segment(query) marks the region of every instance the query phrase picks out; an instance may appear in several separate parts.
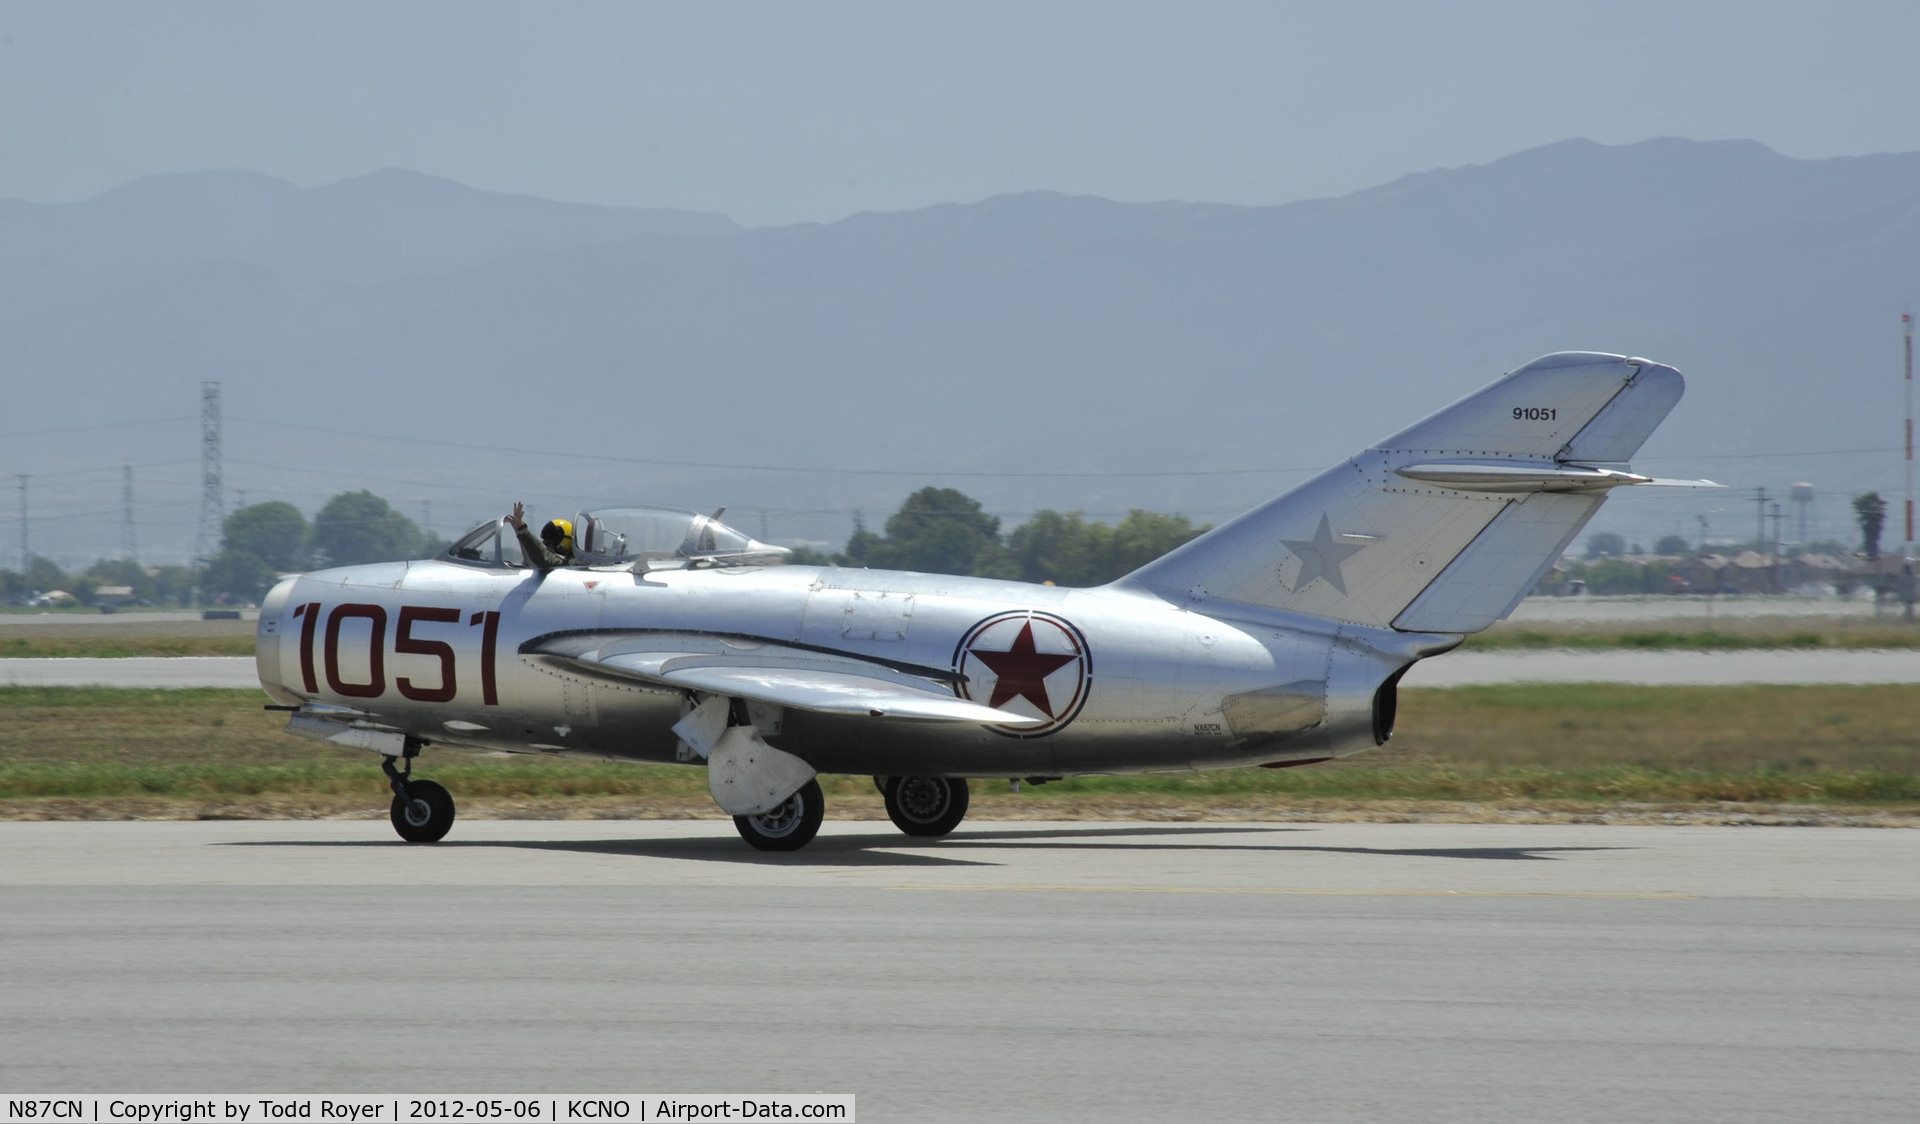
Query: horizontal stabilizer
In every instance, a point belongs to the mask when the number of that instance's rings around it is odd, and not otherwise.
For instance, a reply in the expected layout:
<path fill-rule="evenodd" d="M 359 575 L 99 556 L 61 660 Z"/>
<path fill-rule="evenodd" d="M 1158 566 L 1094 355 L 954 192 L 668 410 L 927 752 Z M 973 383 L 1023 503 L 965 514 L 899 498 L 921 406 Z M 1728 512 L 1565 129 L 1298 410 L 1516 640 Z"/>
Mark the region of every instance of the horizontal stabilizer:
<path fill-rule="evenodd" d="M 1652 486 L 1702 488 L 1720 488 L 1725 486 L 1709 480 L 1685 480 L 1652 478 L 1625 471 L 1557 462 L 1537 463 L 1459 461 L 1408 465 L 1393 469 L 1396 475 L 1412 481 L 1444 485 L 1457 490 L 1492 492 L 1551 492 L 1596 491 L 1622 486 Z"/>
<path fill-rule="evenodd" d="M 937 721 L 1006 726 L 1031 726 L 1047 721 L 958 698 L 946 683 L 878 663 L 759 640 L 692 633 L 567 634 L 524 646 L 523 653 L 563 660 L 581 669 L 675 689 L 723 695 L 832 715 Z"/>
<path fill-rule="evenodd" d="M 1635 482 L 1641 486 L 1710 489 L 1723 489 L 1729 486 L 1707 479 L 1688 479 L 1650 478 Z"/>

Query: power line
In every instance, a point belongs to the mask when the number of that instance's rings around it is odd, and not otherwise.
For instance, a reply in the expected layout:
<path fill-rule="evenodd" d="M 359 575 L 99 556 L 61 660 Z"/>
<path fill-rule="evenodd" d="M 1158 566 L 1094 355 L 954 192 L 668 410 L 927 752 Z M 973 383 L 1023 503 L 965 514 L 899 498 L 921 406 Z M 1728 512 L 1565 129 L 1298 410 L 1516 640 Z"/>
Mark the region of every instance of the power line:
<path fill-rule="evenodd" d="M 368 481 L 384 484 L 395 484 L 418 488 L 430 488 L 442 491 L 462 491 L 483 493 L 497 497 L 506 491 L 522 495 L 564 499 L 577 493 L 546 493 L 530 491 L 516 487 L 507 488 L 451 483 L 431 482 L 419 479 L 405 479 L 338 469 L 317 469 L 267 463 L 235 458 L 227 463 L 288 473 L 320 476 L 341 480 Z"/>
<path fill-rule="evenodd" d="M 832 474 L 837 475 L 996 478 L 1140 478 L 1280 474 L 1321 471 L 1329 465 L 1152 471 L 998 471 L 986 470 L 866 468 L 753 464 L 631 457 L 541 449 L 537 454 L 543 458 L 560 458 L 662 467 L 695 468 L 731 471 Z M 273 420 L 236 418 L 247 423 L 381 441 L 500 453 L 502 446 L 408 436 L 404 437 Z"/>
<path fill-rule="evenodd" d="M 50 479 L 103 474 L 120 471 L 119 466 L 105 465 L 84 468 L 47 471 L 37 469 L 32 475 L 37 479 Z M 197 462 L 189 459 L 180 460 L 142 463 L 133 466 L 141 469 L 166 467 Z"/>
<path fill-rule="evenodd" d="M 61 510 L 50 513 L 31 516 L 28 521 L 35 525 L 44 524 L 69 524 L 78 520 L 119 516 L 124 510 L 118 506 L 73 511 Z M 177 509 L 197 506 L 197 500 L 168 503 L 148 503 L 141 506 L 143 512 L 165 509 Z M 164 525 L 169 526 L 179 526 L 177 521 L 162 523 L 143 519 L 137 521 L 139 525 L 148 526 Z"/>
<path fill-rule="evenodd" d="M 1342 458 L 1310 466 L 1278 467 L 1274 466 L 1176 470 L 1124 471 L 1011 471 L 916 468 L 861 468 L 834 466 L 774 465 L 632 457 L 543 449 L 538 452 L 542 458 L 561 458 L 654 466 L 740 471 L 849 475 L 1042 479 L 1047 478 L 1125 478 L 1212 477 L 1236 475 L 1278 475 L 1320 471 L 1339 463 Z M 323 426 L 263 419 L 237 418 L 246 423 L 373 440 L 499 453 L 502 446 L 409 436 L 404 437 Z M 1729 461 L 1825 456 L 1876 455 L 1899 451 L 1896 447 L 1854 448 L 1839 449 L 1785 450 L 1751 453 L 1689 454 L 1636 458 L 1652 462 Z"/>
<path fill-rule="evenodd" d="M 1016 471 L 916 468 L 865 468 L 818 465 L 778 465 L 631 457 L 546 449 L 539 456 L 599 462 L 713 470 L 893 477 L 1013 479 L 1119 479 L 1286 475 L 1320 471 L 1338 462 L 1308 466 L 1233 467 L 1210 469 L 1122 471 Z M 1690 454 L 1637 458 L 1642 462 L 1737 461 L 1807 457 L 1879 455 L 1900 450 L 1891 447 L 1808 450 L 1781 450 L 1753 453 Z M 244 423 L 371 440 L 398 441 L 403 439 L 377 433 L 265 419 L 237 418 Z M 233 463 L 290 472 L 344 476 L 373 481 L 419 486 L 423 481 L 336 470 L 305 469 L 267 463 L 237 460 Z M 203 407 L 208 385 L 213 388 L 216 415 L 210 423 L 203 408 L 202 489 L 220 486 L 207 478 L 206 441 L 211 440 L 219 457 L 218 383 L 203 384 Z M 404 439 L 409 444 L 498 453 L 501 446 L 411 436 Z M 186 417 L 31 431 L 37 433 L 77 432 L 90 429 L 190 420 Z M 69 477 L 114 471 L 110 466 L 35 473 L 40 478 Z M 498 489 L 446 483 L 432 486 L 449 490 L 492 492 Z M 139 465 L 147 469 L 193 463 L 186 459 Z"/>
<path fill-rule="evenodd" d="M 94 431 L 104 429 L 134 427 L 174 423 L 191 420 L 195 415 L 183 415 L 175 417 L 89 424 L 85 425 L 54 428 L 38 428 L 27 430 L 0 433 L 0 438 L 25 437 Z"/>

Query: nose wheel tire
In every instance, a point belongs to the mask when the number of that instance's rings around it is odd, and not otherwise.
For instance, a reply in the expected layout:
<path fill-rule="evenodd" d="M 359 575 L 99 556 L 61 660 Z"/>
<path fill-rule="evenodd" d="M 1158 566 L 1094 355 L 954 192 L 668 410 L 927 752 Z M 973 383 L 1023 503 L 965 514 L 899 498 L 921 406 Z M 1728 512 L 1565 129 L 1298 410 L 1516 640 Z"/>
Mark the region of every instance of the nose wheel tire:
<path fill-rule="evenodd" d="M 923 777 L 890 777 L 883 791 L 888 816 L 897 828 L 911 837 L 942 837 L 954 830 L 964 818 L 969 806 L 969 788 L 965 778 Z"/>
<path fill-rule="evenodd" d="M 811 780 L 780 805 L 762 814 L 734 816 L 734 823 L 739 833 L 748 844 L 761 851 L 793 851 L 802 848 L 815 837 L 824 819 L 824 798 L 817 780 Z"/>
<path fill-rule="evenodd" d="M 407 842 L 422 843 L 437 842 L 446 836 L 454 821 L 456 813 L 452 796 L 443 786 L 428 780 L 410 780 L 406 785 L 406 796 L 396 795 L 390 807 L 390 819 L 397 833 Z"/>

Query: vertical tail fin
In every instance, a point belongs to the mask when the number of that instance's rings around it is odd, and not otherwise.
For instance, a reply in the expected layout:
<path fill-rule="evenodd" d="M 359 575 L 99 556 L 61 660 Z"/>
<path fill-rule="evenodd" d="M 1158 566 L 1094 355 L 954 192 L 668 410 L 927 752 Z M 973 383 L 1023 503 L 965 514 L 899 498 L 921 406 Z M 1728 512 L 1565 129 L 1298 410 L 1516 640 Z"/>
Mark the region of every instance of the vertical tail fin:
<path fill-rule="evenodd" d="M 1195 601 L 1235 601 L 1405 631 L 1466 633 L 1480 630 L 1509 613 L 1595 512 L 1612 486 L 1650 482 L 1626 470 L 1626 462 L 1679 400 L 1685 383 L 1673 368 L 1615 355 L 1566 351 L 1538 359 L 1327 472 L 1123 578 L 1120 582 Z"/>

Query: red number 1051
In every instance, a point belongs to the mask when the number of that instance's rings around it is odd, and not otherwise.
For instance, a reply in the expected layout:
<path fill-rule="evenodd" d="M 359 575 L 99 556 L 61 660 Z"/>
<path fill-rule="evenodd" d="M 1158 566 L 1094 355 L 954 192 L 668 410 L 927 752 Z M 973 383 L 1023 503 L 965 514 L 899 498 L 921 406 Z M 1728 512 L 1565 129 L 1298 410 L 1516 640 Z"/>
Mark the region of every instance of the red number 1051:
<path fill-rule="evenodd" d="M 384 606 L 367 603 L 344 603 L 327 613 L 322 646 L 322 661 L 328 688 L 337 695 L 358 698 L 378 698 L 386 692 L 385 645 L 388 611 Z M 417 702 L 445 703 L 455 698 L 457 687 L 455 647 L 445 641 L 414 636 L 416 625 L 458 625 L 462 611 L 449 607 L 401 606 L 394 624 L 394 655 L 432 656 L 438 665 L 437 676 L 424 682 L 402 674 L 393 681 L 401 696 Z M 496 656 L 500 611 L 475 611 L 467 621 L 468 627 L 481 627 L 480 672 L 483 705 L 497 705 Z M 344 622 L 364 618 L 368 623 L 367 682 L 349 682 L 342 678 L 339 655 L 340 633 Z M 309 694 L 319 693 L 314 651 L 316 634 L 320 629 L 321 602 L 309 602 L 295 607 L 293 617 L 301 619 L 300 651 L 303 685 Z"/>

